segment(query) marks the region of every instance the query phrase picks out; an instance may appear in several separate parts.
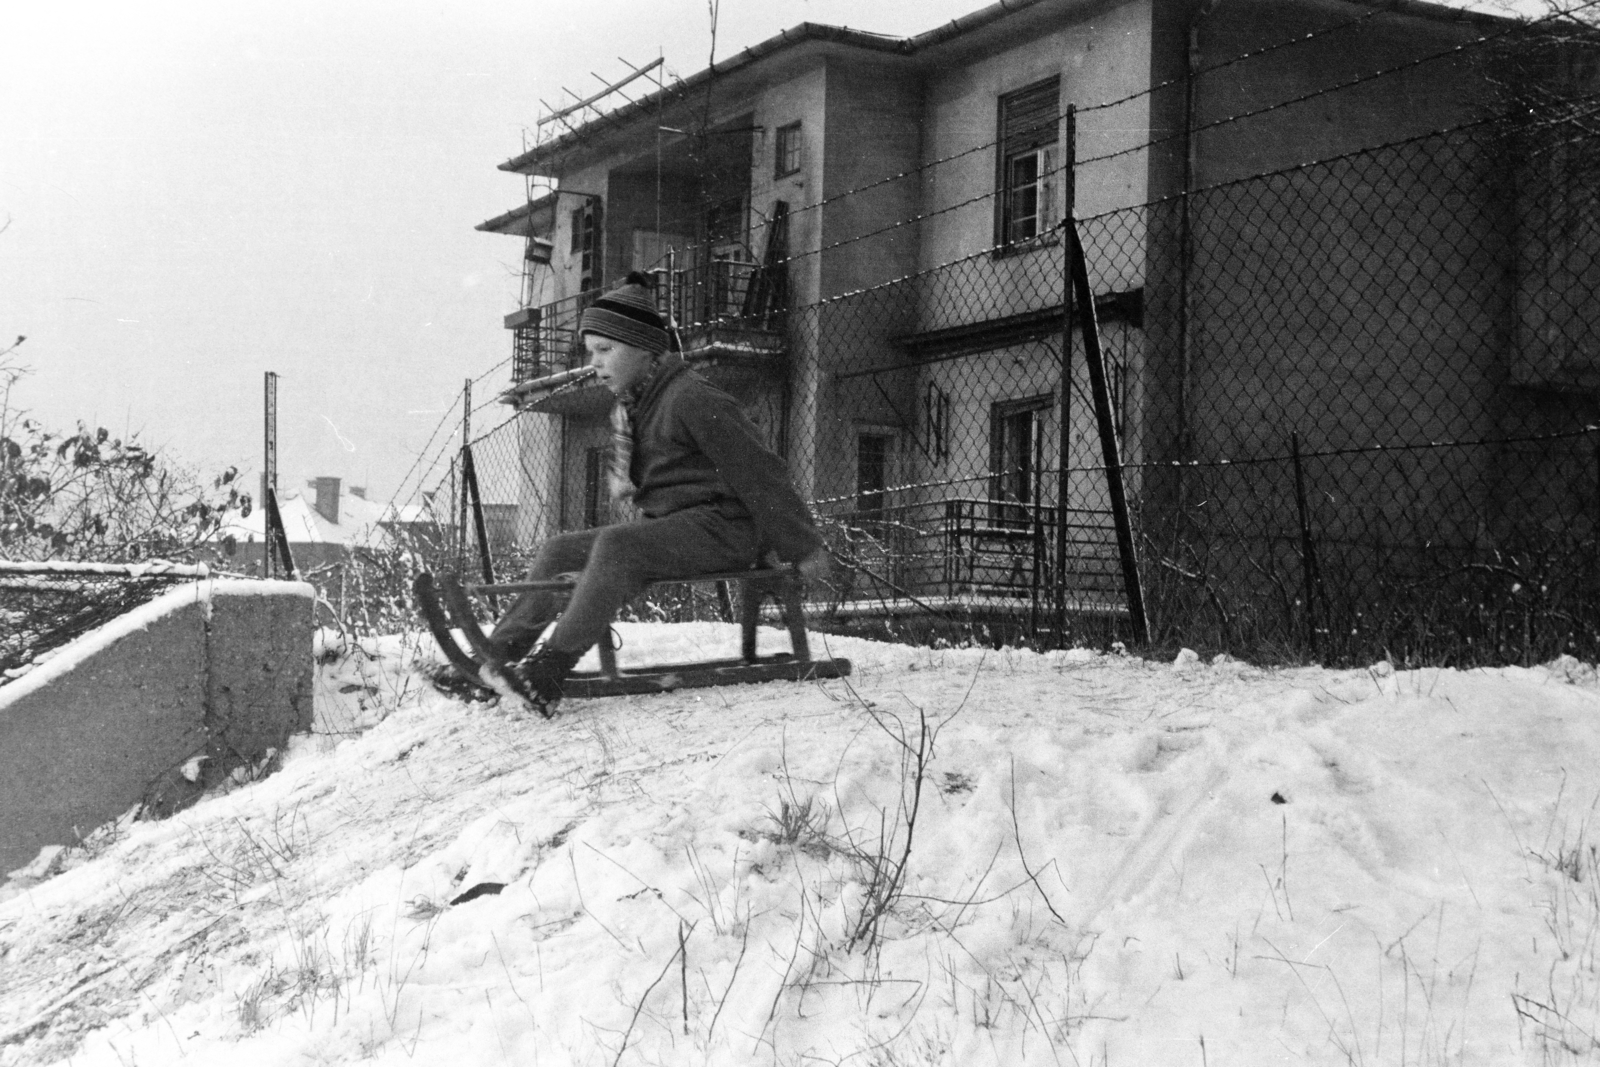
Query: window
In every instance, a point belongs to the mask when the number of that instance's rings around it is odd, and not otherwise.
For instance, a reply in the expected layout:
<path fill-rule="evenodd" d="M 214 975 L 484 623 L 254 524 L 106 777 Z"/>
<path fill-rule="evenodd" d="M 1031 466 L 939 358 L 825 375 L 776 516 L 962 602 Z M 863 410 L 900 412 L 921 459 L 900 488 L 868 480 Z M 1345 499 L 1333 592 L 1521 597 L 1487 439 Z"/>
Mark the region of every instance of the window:
<path fill-rule="evenodd" d="M 864 431 L 857 436 L 857 485 L 856 502 L 857 510 L 868 517 L 881 517 L 886 504 L 886 490 L 889 484 L 889 477 L 892 436 L 885 434 Z"/>
<path fill-rule="evenodd" d="M 1053 401 L 1050 395 L 997 403 L 991 409 L 991 475 L 990 480 L 991 520 L 995 525 L 1016 527 L 1028 525 L 1038 485 L 1038 472 L 1042 466 L 1043 420 Z"/>
<path fill-rule="evenodd" d="M 801 166 L 801 123 L 797 122 L 782 126 L 776 130 L 775 147 L 774 177 L 781 177 L 799 171 Z"/>
<path fill-rule="evenodd" d="M 599 200 L 586 197 L 582 207 L 572 210 L 569 217 L 570 229 L 570 255 L 579 258 L 580 274 L 580 291 L 595 288 L 597 239 L 599 224 Z"/>
<path fill-rule="evenodd" d="M 999 162 L 996 245 L 1009 246 L 1049 233 L 1057 222 L 1056 187 L 1060 109 L 1059 105 L 1060 83 L 1056 76 L 1000 98 Z"/>

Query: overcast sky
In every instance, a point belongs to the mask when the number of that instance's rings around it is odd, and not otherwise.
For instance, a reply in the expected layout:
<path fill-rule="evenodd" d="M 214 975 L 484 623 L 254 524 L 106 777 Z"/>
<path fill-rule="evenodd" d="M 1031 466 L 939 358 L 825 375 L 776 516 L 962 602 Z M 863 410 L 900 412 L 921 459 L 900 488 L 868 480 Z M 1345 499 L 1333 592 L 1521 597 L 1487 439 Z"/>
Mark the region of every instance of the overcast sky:
<path fill-rule="evenodd" d="M 57 3 L 0 4 L 0 226 L 0 349 L 19 333 L 29 338 L 14 355 L 33 370 L 12 399 L 49 426 L 70 429 L 79 419 L 140 437 L 203 472 L 261 466 L 262 372 L 278 371 L 280 484 L 289 489 L 318 474 L 337 475 L 387 500 L 467 378 L 506 358 L 511 344 L 500 318 L 516 306 L 520 241 L 472 229 L 523 200 L 522 180 L 495 167 L 521 151 L 545 100 L 559 107 L 567 87 L 583 96 L 662 53 L 669 71 L 686 76 L 705 67 L 712 40 L 706 0 L 654 2 L 280 0 Z M 975 0 L 723 0 L 717 42 L 719 59 L 805 20 L 910 36 L 985 4 Z"/>

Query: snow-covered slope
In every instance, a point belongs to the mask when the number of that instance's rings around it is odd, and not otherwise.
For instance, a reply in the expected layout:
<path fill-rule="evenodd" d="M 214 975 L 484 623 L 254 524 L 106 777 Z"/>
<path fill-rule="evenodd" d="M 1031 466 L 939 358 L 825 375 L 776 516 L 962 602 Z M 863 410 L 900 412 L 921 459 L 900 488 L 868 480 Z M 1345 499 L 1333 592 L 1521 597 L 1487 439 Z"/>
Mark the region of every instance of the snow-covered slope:
<path fill-rule="evenodd" d="M 1600 1054 L 1599 902 L 1594 819 L 1600 791 L 1600 704 L 1592 670 L 1573 664 L 1488 671 L 1261 671 L 1236 662 L 1160 664 L 1081 651 L 1052 654 L 921 649 L 827 638 L 858 667 L 849 683 L 781 684 L 574 703 L 552 724 L 437 695 L 412 670 L 419 641 L 391 638 L 323 669 L 318 735 L 299 743 L 280 772 L 159 823 L 125 824 L 11 882 L 0 905 L 0 1063 L 193 1063 L 686 1064 L 1483 1064 L 1584 1062 Z M 732 626 L 626 627 L 624 655 L 726 654 L 738 641 Z"/>

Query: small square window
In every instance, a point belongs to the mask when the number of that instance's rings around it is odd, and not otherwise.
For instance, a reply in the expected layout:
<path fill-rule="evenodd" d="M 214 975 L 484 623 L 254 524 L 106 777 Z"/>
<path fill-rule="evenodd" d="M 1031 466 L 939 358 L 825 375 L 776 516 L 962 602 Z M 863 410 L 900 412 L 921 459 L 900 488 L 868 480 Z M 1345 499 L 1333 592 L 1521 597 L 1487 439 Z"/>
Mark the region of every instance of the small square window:
<path fill-rule="evenodd" d="M 778 128 L 776 132 L 774 174 L 775 178 L 798 172 L 801 167 L 801 123 L 795 122 Z"/>

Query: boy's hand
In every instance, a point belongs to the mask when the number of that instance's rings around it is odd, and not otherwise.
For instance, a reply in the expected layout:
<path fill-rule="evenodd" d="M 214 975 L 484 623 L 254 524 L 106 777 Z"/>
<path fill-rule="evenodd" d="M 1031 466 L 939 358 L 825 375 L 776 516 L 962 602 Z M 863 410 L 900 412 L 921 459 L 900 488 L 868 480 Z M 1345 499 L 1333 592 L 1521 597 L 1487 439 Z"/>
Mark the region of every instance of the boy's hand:
<path fill-rule="evenodd" d="M 817 549 L 798 564 L 798 571 L 807 581 L 814 582 L 832 583 L 836 573 L 836 565 L 829 550 L 824 546 Z"/>

